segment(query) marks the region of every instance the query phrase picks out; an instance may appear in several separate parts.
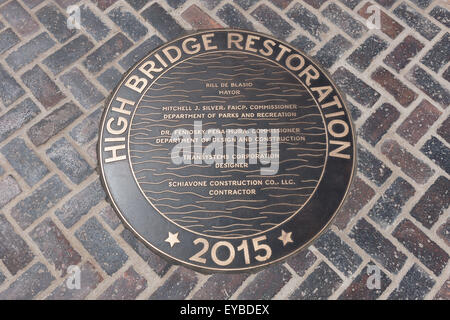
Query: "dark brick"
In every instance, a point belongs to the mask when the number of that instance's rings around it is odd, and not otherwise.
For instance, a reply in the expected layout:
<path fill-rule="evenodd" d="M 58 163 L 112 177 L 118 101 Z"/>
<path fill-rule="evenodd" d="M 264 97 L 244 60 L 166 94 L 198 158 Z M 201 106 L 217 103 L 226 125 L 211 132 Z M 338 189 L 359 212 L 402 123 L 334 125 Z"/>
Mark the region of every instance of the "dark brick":
<path fill-rule="evenodd" d="M 262 4 L 256 8 L 251 14 L 255 19 L 261 23 L 277 37 L 283 39 L 290 35 L 294 28 L 281 17 L 274 11 L 266 5 Z"/>
<path fill-rule="evenodd" d="M 195 271 L 190 270 L 183 267 L 178 267 L 170 276 L 149 298 L 153 300 L 178 300 L 185 299 L 196 285 L 198 281 Z"/>
<path fill-rule="evenodd" d="M 437 6 L 433 8 L 433 9 L 430 13 L 430 15 L 443 24 L 448 28 L 450 28 L 450 11 L 441 6 Z"/>
<path fill-rule="evenodd" d="M 409 0 L 411 1 L 420 7 L 424 9 L 428 7 L 432 1 L 433 0 Z"/>
<path fill-rule="evenodd" d="M 449 257 L 446 251 L 441 248 L 434 242 L 423 232 L 408 219 L 404 219 L 396 228 L 393 232 L 393 236 L 395 237 L 427 267 L 437 276 L 441 274 L 447 264 Z"/>
<path fill-rule="evenodd" d="M 92 140 L 97 136 L 101 117 L 103 109 L 102 108 L 98 108 L 77 125 L 71 130 L 70 135 L 78 144 L 84 144 Z"/>
<path fill-rule="evenodd" d="M 328 1 L 326 0 L 304 0 L 302 1 L 308 4 L 316 9 L 318 9 L 326 2 Z"/>
<path fill-rule="evenodd" d="M 355 122 L 362 114 L 358 107 L 357 107 L 351 103 L 347 101 L 347 105 L 349 110 L 350 110 L 351 117 Z"/>
<path fill-rule="evenodd" d="M 20 40 L 18 37 L 11 28 L 8 28 L 0 33 L 0 54 L 2 54 L 20 42 Z"/>
<path fill-rule="evenodd" d="M 368 68 L 374 59 L 383 51 L 387 48 L 387 42 L 383 40 L 375 35 L 372 35 L 365 40 L 363 44 L 362 44 L 356 49 L 352 53 L 347 59 L 349 63 L 361 72 Z"/>
<path fill-rule="evenodd" d="M 423 69 L 416 65 L 412 69 L 407 76 L 407 78 L 432 99 L 438 103 L 445 108 L 450 104 L 450 91 L 444 87 L 438 82 L 429 74 Z"/>
<path fill-rule="evenodd" d="M 171 265 L 159 256 L 155 254 L 138 239 L 132 232 L 127 229 L 124 229 L 121 234 L 122 238 L 130 245 L 143 260 L 146 261 L 149 266 L 161 277 L 166 274 L 169 269 Z"/>
<path fill-rule="evenodd" d="M 37 146 L 41 145 L 48 141 L 52 137 L 59 132 L 69 125 L 82 114 L 81 110 L 77 106 L 70 101 L 52 112 L 44 118 L 34 125 L 28 130 L 27 134 L 32 142 Z"/>
<path fill-rule="evenodd" d="M 347 6 L 349 8 L 353 10 L 362 0 L 340 0 L 340 2 Z"/>
<path fill-rule="evenodd" d="M 94 13 L 90 10 L 88 6 L 84 5 L 80 5 L 80 24 L 95 40 L 100 41 L 104 39 L 108 36 L 110 30 L 108 26 Z"/>
<path fill-rule="evenodd" d="M 0 13 L 4 18 L 20 35 L 25 36 L 32 34 L 39 29 L 39 25 L 27 11 L 20 5 L 18 1 L 14 0 L 7 3 L 0 8 Z"/>
<path fill-rule="evenodd" d="M 132 46 L 132 42 L 125 37 L 122 33 L 118 33 L 89 55 L 86 58 L 83 63 L 88 70 L 93 73 L 100 71 L 107 63 L 113 60 Z"/>
<path fill-rule="evenodd" d="M 260 1 L 258 0 L 233 0 L 233 1 L 245 10 L 248 10 L 250 7 Z"/>
<path fill-rule="evenodd" d="M 402 178 L 398 177 L 378 200 L 368 213 L 368 216 L 371 218 L 384 228 L 392 224 L 400 213 L 402 209 L 405 204 L 415 193 L 415 188 Z"/>
<path fill-rule="evenodd" d="M 381 147 L 381 153 L 385 155 L 393 164 L 399 167 L 404 173 L 410 177 L 415 181 L 420 184 L 424 184 L 433 174 L 433 170 L 429 166 L 419 159 L 418 159 L 401 146 L 394 140 L 389 139 L 384 142 Z"/>
<path fill-rule="evenodd" d="M 123 250 L 98 221 L 95 217 L 91 217 L 86 223 L 75 232 L 76 236 L 89 253 L 90 253 L 108 275 L 112 275 L 122 267 L 128 259 L 128 255 Z"/>
<path fill-rule="evenodd" d="M 196 293 L 193 297 L 194 300 L 225 300 L 230 298 L 234 293 L 242 284 L 248 276 L 248 274 L 241 273 L 237 274 L 215 274 L 210 277 Z"/>
<path fill-rule="evenodd" d="M 336 35 L 329 41 L 316 53 L 315 58 L 321 63 L 324 68 L 329 68 L 343 55 L 345 51 L 351 48 L 352 44 L 341 35 Z"/>
<path fill-rule="evenodd" d="M 31 62 L 45 52 L 51 48 L 55 43 L 45 31 L 26 43 L 10 54 L 6 59 L 6 61 L 10 67 L 16 71 L 20 69 Z"/>
<path fill-rule="evenodd" d="M 67 281 L 71 281 L 68 279 L 59 285 L 46 299 L 51 300 L 79 300 L 83 299 L 97 287 L 99 283 L 103 281 L 102 276 L 96 271 L 94 266 L 89 262 L 85 262 L 80 268 L 80 289 L 69 289 L 67 285 Z"/>
<path fill-rule="evenodd" d="M 4 206 L 12 200 L 18 195 L 20 194 L 22 190 L 17 182 L 14 178 L 14 177 L 10 175 L 0 180 L 0 208 Z"/>
<path fill-rule="evenodd" d="M 314 264 L 317 259 L 317 258 L 309 249 L 305 249 L 300 251 L 300 252 L 295 254 L 286 260 L 287 264 L 300 276 L 304 276 L 307 270 Z"/>
<path fill-rule="evenodd" d="M 425 227 L 430 228 L 437 222 L 439 218 L 450 205 L 450 182 L 445 176 L 439 176 L 436 180 L 428 189 L 416 204 L 411 211 L 410 214 L 425 226 Z"/>
<path fill-rule="evenodd" d="M 397 274 L 403 266 L 407 258 L 407 256 L 400 251 L 374 227 L 363 218 L 358 221 L 352 229 L 349 235 L 353 240 L 375 260 L 388 270 L 393 273 Z"/>
<path fill-rule="evenodd" d="M 6 278 L 0 271 L 0 286 L 6 279 Z"/>
<path fill-rule="evenodd" d="M 398 287 L 389 295 L 388 299 L 393 300 L 423 300 L 425 296 L 431 289 L 434 286 L 435 282 L 427 273 L 416 264 L 414 264 L 409 270 L 403 278 Z"/>
<path fill-rule="evenodd" d="M 424 37 L 428 40 L 433 39 L 441 29 L 433 23 L 410 6 L 403 2 L 403 3 L 396 8 L 393 13 L 402 20 L 409 26 L 414 29 Z"/>
<path fill-rule="evenodd" d="M 326 34 L 329 30 L 328 26 L 320 22 L 316 15 L 307 9 L 303 6 L 297 3 L 295 3 L 287 13 L 287 16 L 314 37 L 318 40 L 322 40 L 322 36 Z"/>
<path fill-rule="evenodd" d="M 314 246 L 340 271 L 346 275 L 349 276 L 355 272 L 358 267 L 362 262 L 362 258 L 356 253 L 343 241 L 336 235 L 333 231 L 329 230 L 321 236 L 314 242 Z"/>
<path fill-rule="evenodd" d="M 29 8 L 33 8 L 44 1 L 45 0 L 22 0 L 22 2 L 26 4 Z"/>
<path fill-rule="evenodd" d="M 403 122 L 398 128 L 396 132 L 410 143 L 414 146 L 419 140 L 428 130 L 439 117 L 443 113 L 426 100 L 423 100 L 416 108 Z"/>
<path fill-rule="evenodd" d="M 333 75 L 333 79 L 336 81 L 337 85 L 357 102 L 363 106 L 367 107 L 371 107 L 377 102 L 380 97 L 380 94 L 352 73 L 343 67 L 339 67 Z"/>
<path fill-rule="evenodd" d="M 363 173 L 366 177 L 375 183 L 376 185 L 380 186 L 392 175 L 392 170 L 388 167 L 371 153 L 366 149 L 360 145 L 358 147 L 358 170 Z"/>
<path fill-rule="evenodd" d="M 118 216 L 116 212 L 114 210 L 110 205 L 108 205 L 99 212 L 99 216 L 101 216 L 104 222 L 105 222 L 109 225 L 111 229 L 115 230 L 121 223 L 121 221 Z"/>
<path fill-rule="evenodd" d="M 291 41 L 291 44 L 296 47 L 305 52 L 308 52 L 315 47 L 315 43 L 308 38 L 308 37 L 301 35 L 300 35 L 295 38 L 295 39 Z"/>
<path fill-rule="evenodd" d="M 159 46 L 163 44 L 163 42 L 158 36 L 154 35 L 143 42 L 137 47 L 131 51 L 124 57 L 118 62 L 123 68 L 127 70 L 136 63 L 144 57 L 150 52 L 157 48 Z"/>
<path fill-rule="evenodd" d="M 87 178 L 93 171 L 93 169 L 87 162 L 69 142 L 65 138 L 61 138 L 54 143 L 52 145 L 46 152 L 47 156 L 55 163 L 56 167 L 60 170 L 75 184 L 79 184 Z"/>
<path fill-rule="evenodd" d="M 215 8 L 222 0 L 201 0 L 208 9 L 211 10 Z"/>
<path fill-rule="evenodd" d="M 79 2 L 81 0 L 54 0 L 58 5 L 64 9 L 66 9 L 68 6 L 73 5 Z"/>
<path fill-rule="evenodd" d="M 349 14 L 343 10 L 337 5 L 335 3 L 331 3 L 329 6 L 322 11 L 322 14 L 347 34 L 354 39 L 360 38 L 363 34 L 367 32 L 367 28 L 361 23 L 355 19 Z"/>
<path fill-rule="evenodd" d="M 0 215 L 0 258 L 4 264 L 11 274 L 15 275 L 18 271 L 24 268 L 32 261 L 34 256 L 32 252 L 26 242 L 16 232 L 13 227 L 1 213 Z"/>
<path fill-rule="evenodd" d="M 384 103 L 373 113 L 367 119 L 364 124 L 359 131 L 359 135 L 360 135 L 373 146 L 375 146 L 387 132 L 391 127 L 394 122 L 399 118 L 400 113 L 395 107 L 388 103 Z"/>
<path fill-rule="evenodd" d="M 435 163 L 441 167 L 447 174 L 450 174 L 450 149 L 443 144 L 440 140 L 433 136 L 421 147 L 420 151 L 428 157 Z"/>
<path fill-rule="evenodd" d="M 47 109 L 52 107 L 65 98 L 65 96 L 58 87 L 48 75 L 37 65 L 32 69 L 26 72 L 21 76 L 23 83 L 28 87 L 39 102 Z"/>
<path fill-rule="evenodd" d="M 170 40 L 179 36 L 185 31 L 172 16 L 162 7 L 158 3 L 154 3 L 141 13 L 144 18 L 168 40 Z"/>
<path fill-rule="evenodd" d="M 182 13 L 181 17 L 190 24 L 196 30 L 222 28 L 222 25 L 220 24 L 200 8 L 197 5 L 193 4 Z"/>
<path fill-rule="evenodd" d="M 403 84 L 403 82 L 397 78 L 390 72 L 386 69 L 382 67 L 378 67 L 375 71 L 370 77 L 379 84 L 388 92 L 394 97 L 396 101 L 404 107 L 408 106 L 416 99 L 418 95 L 413 91 Z"/>
<path fill-rule="evenodd" d="M 22 200 L 11 209 L 11 215 L 17 222 L 22 229 L 25 229 L 33 223 L 37 219 L 47 212 L 51 208 L 57 204 L 64 196 L 70 192 L 70 191 L 57 175 L 54 175 L 43 183 L 29 195 L 24 199 Z"/>
<path fill-rule="evenodd" d="M 7 112 L 0 117 L 0 141 L 3 141 L 17 130 L 23 127 L 27 123 L 37 116 L 41 111 L 31 99 L 27 98 L 20 103 L 18 105 Z"/>
<path fill-rule="evenodd" d="M 373 266 L 378 267 L 372 262 L 371 262 L 363 268 L 360 273 L 345 290 L 341 294 L 338 299 L 341 300 L 377 300 L 380 296 L 387 288 L 390 285 L 391 281 L 387 275 L 379 267 L 380 273 L 380 287 L 378 290 L 377 288 L 369 289 L 368 284 L 368 279 L 369 281 L 373 280 L 368 278 L 375 274 L 374 273 L 373 269 L 369 269 L 369 266 Z"/>
<path fill-rule="evenodd" d="M 39 20 L 56 39 L 61 43 L 66 41 L 76 33 L 77 29 L 67 29 L 67 17 L 61 13 L 59 9 L 54 5 L 49 5 L 39 9 L 36 13 L 36 15 Z"/>
<path fill-rule="evenodd" d="M 21 138 L 17 137 L 12 140 L 6 145 L 1 149 L 1 153 L 3 154 L 10 164 L 20 175 L 26 182 L 29 186 L 33 186 L 37 183 L 49 173 L 49 170 L 36 154 L 29 148 Z"/>
<path fill-rule="evenodd" d="M 96 6 L 102 10 L 104 10 L 106 9 L 115 3 L 118 0 L 91 0 Z"/>
<path fill-rule="evenodd" d="M 285 9 L 292 1 L 293 0 L 270 0 L 272 3 L 281 9 Z"/>
<path fill-rule="evenodd" d="M 231 28 L 244 29 L 253 30 L 253 24 L 237 9 L 233 5 L 229 4 L 225 4 L 224 6 L 217 11 L 217 16 Z"/>
<path fill-rule="evenodd" d="M 123 75 L 116 68 L 112 67 L 111 67 L 107 69 L 96 78 L 99 83 L 105 88 L 109 91 L 111 91 L 117 86 Z"/>
<path fill-rule="evenodd" d="M 336 225 L 340 230 L 344 230 L 353 217 L 374 197 L 375 191 L 369 186 L 361 179 L 357 175 L 353 181 L 349 191 L 349 193 L 344 203 L 334 221 L 334 225 Z"/>
<path fill-rule="evenodd" d="M 10 105 L 23 95 L 26 92 L 22 88 L 16 81 L 15 79 L 8 74 L 0 63 L 0 79 L 3 79 L 0 82 L 0 98 L 2 102 L 6 107 Z"/>
<path fill-rule="evenodd" d="M 65 276 L 67 273 L 67 268 L 71 265 L 77 265 L 81 260 L 80 254 L 75 250 L 67 239 L 55 224 L 50 218 L 46 218 L 30 232 L 30 236 L 37 245 L 47 260 L 54 265 L 55 269 L 60 272 L 61 276 Z"/>
<path fill-rule="evenodd" d="M 247 285 L 237 298 L 237 300 L 248 300 L 252 299 L 263 300 L 267 300 L 273 298 L 287 282 L 291 279 L 292 275 L 284 266 L 280 264 L 276 264 L 261 271 L 257 273 L 255 278 Z"/>
<path fill-rule="evenodd" d="M 433 299 L 436 300 L 450 300 L 450 279 L 447 279 L 444 283 L 440 290 L 438 292 Z"/>
<path fill-rule="evenodd" d="M 383 61 L 389 66 L 396 70 L 398 72 L 407 66 L 411 59 L 417 55 L 422 49 L 424 45 L 412 36 L 408 35 L 405 39 L 390 52 Z"/>
<path fill-rule="evenodd" d="M 99 180 L 96 180 L 75 195 L 64 204 L 61 208 L 56 210 L 55 214 L 60 220 L 66 228 L 71 228 L 74 224 L 80 220 L 80 218 L 88 213 L 92 207 L 96 206 L 101 200 L 105 199 L 105 194 L 103 190 L 102 186 Z"/>
<path fill-rule="evenodd" d="M 167 0 L 167 3 L 173 8 L 177 8 L 179 7 L 187 1 L 185 0 Z"/>
<path fill-rule="evenodd" d="M 434 71 L 437 72 L 450 60 L 450 33 L 446 33 L 432 48 L 421 60 L 422 63 L 427 66 Z"/>
<path fill-rule="evenodd" d="M 60 77 L 65 86 L 69 89 L 75 98 L 84 108 L 89 109 L 101 102 L 104 98 L 103 94 L 97 90 L 93 84 L 86 78 L 80 70 L 75 67 Z"/>
<path fill-rule="evenodd" d="M 437 230 L 436 232 L 438 236 L 444 240 L 448 247 L 449 245 L 450 247 L 450 219 L 446 219 L 448 220 L 440 226 Z"/>
<path fill-rule="evenodd" d="M 136 298 L 147 286 L 147 280 L 136 272 L 132 266 L 125 271 L 123 275 L 119 278 L 107 289 L 99 296 L 99 299 L 104 300 L 132 300 Z"/>
<path fill-rule="evenodd" d="M 115 8 L 108 13 L 109 18 L 116 24 L 117 24 L 122 31 L 126 33 L 129 37 L 135 41 L 137 41 L 146 35 L 148 30 L 133 14 L 129 12 L 124 10 L 122 6 L 117 8 Z"/>
<path fill-rule="evenodd" d="M 321 300 L 329 298 L 336 290 L 342 283 L 342 281 L 338 274 L 331 269 L 325 262 L 321 262 L 318 266 L 300 285 L 292 294 L 288 299 L 301 300 Z"/>
<path fill-rule="evenodd" d="M 83 56 L 90 50 L 95 46 L 85 35 L 80 35 L 79 37 L 72 40 L 42 61 L 54 74 L 58 74 L 71 64 L 75 62 Z"/>
<path fill-rule="evenodd" d="M 148 3 L 148 0 L 126 0 L 134 9 L 138 11 Z"/>
<path fill-rule="evenodd" d="M 450 65 L 442 75 L 443 78 L 449 82 L 450 82 Z"/>
<path fill-rule="evenodd" d="M 445 119 L 445 120 L 437 130 L 437 133 L 449 143 L 450 143 L 450 117 L 449 117 Z"/>
<path fill-rule="evenodd" d="M 48 288 L 55 279 L 48 270 L 42 263 L 38 262 L 32 266 L 25 272 L 16 279 L 7 289 L 0 293 L 0 300 L 30 300 L 42 291 Z"/>

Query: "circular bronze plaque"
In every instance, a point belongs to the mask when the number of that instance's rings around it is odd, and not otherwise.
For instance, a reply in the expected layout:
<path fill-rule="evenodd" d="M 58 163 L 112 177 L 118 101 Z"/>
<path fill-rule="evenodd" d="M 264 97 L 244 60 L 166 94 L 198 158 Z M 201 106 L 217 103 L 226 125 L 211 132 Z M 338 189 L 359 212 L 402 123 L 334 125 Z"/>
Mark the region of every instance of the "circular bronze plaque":
<path fill-rule="evenodd" d="M 103 116 L 99 145 L 99 155 L 103 182 L 114 207 L 128 227 L 144 242 L 158 252 L 176 261 L 204 271 L 240 271 L 260 267 L 280 260 L 303 248 L 322 232 L 331 221 L 347 193 L 354 169 L 355 157 L 355 144 L 351 120 L 343 98 L 327 74 L 307 56 L 289 45 L 259 33 L 224 29 L 196 33 L 175 40 L 150 53 L 128 72 L 112 95 Z"/>

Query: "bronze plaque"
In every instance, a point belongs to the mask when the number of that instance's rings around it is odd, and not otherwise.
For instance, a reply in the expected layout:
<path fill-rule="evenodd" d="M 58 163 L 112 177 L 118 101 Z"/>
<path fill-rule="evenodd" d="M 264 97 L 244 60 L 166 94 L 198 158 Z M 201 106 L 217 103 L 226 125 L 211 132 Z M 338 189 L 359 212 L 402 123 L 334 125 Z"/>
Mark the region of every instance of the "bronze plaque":
<path fill-rule="evenodd" d="M 166 44 L 149 54 L 130 69 L 112 95 L 103 115 L 98 152 L 103 182 L 114 207 L 125 223 L 143 242 L 162 255 L 178 262 L 203 271 L 243 271 L 264 266 L 283 259 L 305 247 L 325 229 L 341 205 L 350 185 L 355 165 L 355 141 L 350 117 L 342 96 L 327 74 L 305 54 L 287 44 L 266 35 L 247 31 L 221 29 L 201 32 L 185 36 Z"/>

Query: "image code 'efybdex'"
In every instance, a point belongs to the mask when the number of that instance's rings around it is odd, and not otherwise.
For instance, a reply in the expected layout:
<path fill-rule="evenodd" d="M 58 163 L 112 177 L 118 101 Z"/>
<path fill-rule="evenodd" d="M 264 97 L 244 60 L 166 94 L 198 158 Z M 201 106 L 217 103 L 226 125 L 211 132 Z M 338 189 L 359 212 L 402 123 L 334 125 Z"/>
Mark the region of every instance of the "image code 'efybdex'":
<path fill-rule="evenodd" d="M 263 34 L 241 30 L 219 29 L 190 34 L 165 44 L 150 53 L 130 69 L 110 97 L 103 115 L 98 147 L 102 181 L 111 203 L 125 224 L 144 243 L 163 257 L 200 271 L 209 272 L 227 271 L 238 272 L 257 269 L 282 260 L 304 248 L 325 230 L 339 210 L 348 191 L 355 168 L 355 138 L 350 116 L 343 96 L 325 71 L 306 55 L 288 44 Z"/>

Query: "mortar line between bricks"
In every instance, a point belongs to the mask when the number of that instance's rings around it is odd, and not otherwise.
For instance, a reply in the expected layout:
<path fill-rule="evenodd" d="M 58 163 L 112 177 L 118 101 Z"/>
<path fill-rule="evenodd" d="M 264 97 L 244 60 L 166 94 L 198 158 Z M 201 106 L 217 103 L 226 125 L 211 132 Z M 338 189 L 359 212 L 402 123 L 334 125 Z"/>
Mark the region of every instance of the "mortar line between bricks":
<path fill-rule="evenodd" d="M 443 270 L 442 274 L 436 279 L 436 283 L 435 284 L 425 296 L 425 300 L 430 300 L 434 298 L 434 297 L 446 283 L 446 282 L 449 278 L 450 274 L 450 268 L 448 263 L 447 265 Z"/>
<path fill-rule="evenodd" d="M 397 277 L 390 279 L 392 280 L 390 284 L 380 296 L 380 299 L 385 300 L 391 295 L 393 291 L 394 291 L 398 288 L 400 283 L 403 279 L 406 274 L 414 264 L 414 260 L 413 262 L 408 256 L 407 259 L 402 267 L 397 274 Z"/>
<path fill-rule="evenodd" d="M 280 300 L 287 299 L 290 293 L 292 293 L 296 288 L 301 278 L 300 277 L 289 265 L 289 264 L 285 262 L 285 263 L 281 264 L 290 272 L 292 276 L 286 284 L 276 293 L 272 299 L 275 300 Z"/>
<path fill-rule="evenodd" d="M 199 273 L 196 273 L 197 277 L 198 280 L 196 284 L 185 298 L 185 300 L 192 300 L 194 296 L 202 287 L 211 276 Z"/>
<path fill-rule="evenodd" d="M 246 278 L 236 290 L 229 298 L 229 300 L 237 300 L 237 299 L 242 292 L 255 280 L 257 274 L 253 273 Z"/>

